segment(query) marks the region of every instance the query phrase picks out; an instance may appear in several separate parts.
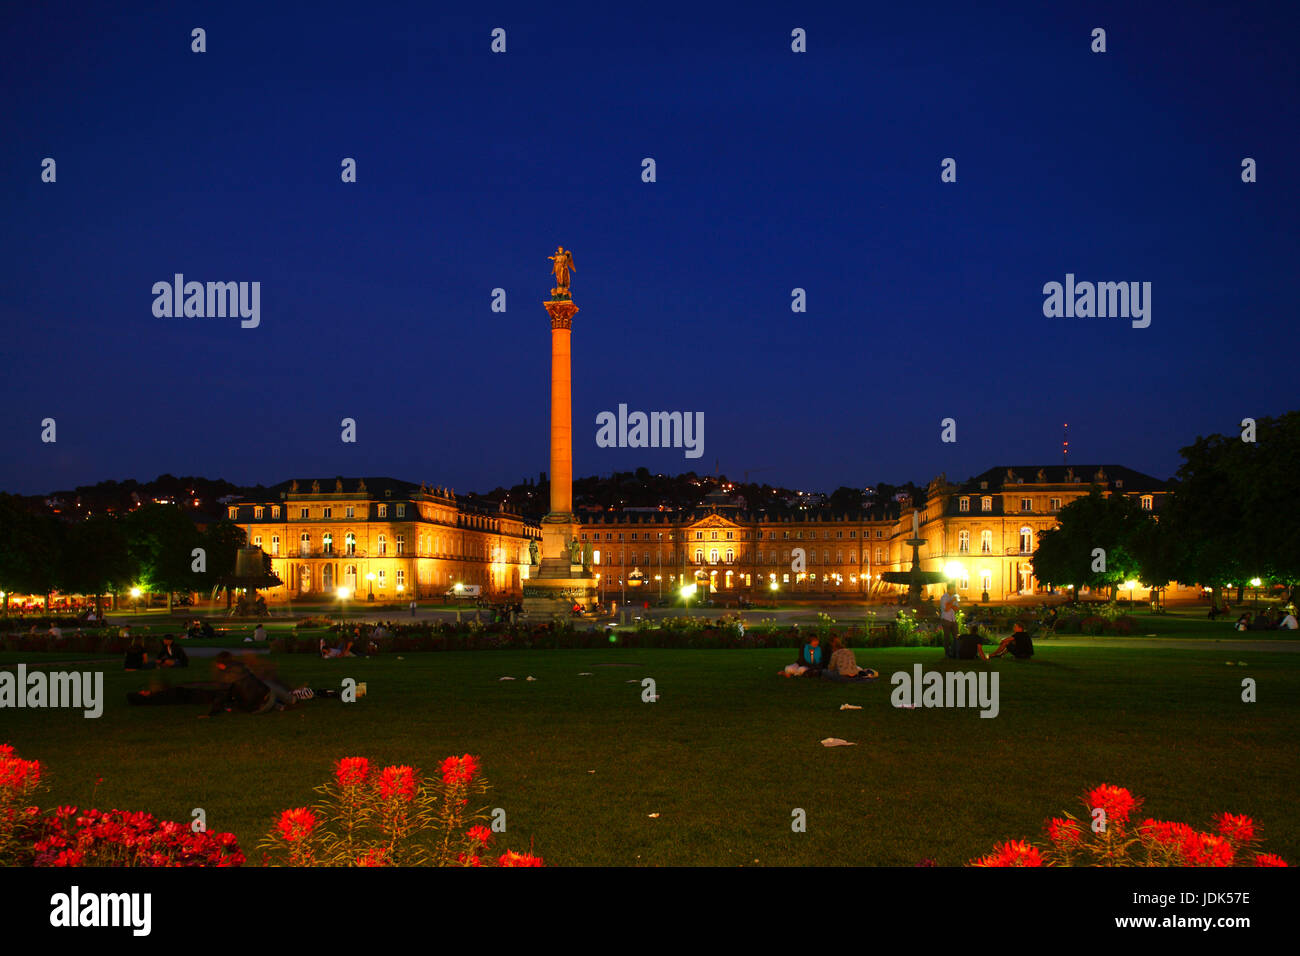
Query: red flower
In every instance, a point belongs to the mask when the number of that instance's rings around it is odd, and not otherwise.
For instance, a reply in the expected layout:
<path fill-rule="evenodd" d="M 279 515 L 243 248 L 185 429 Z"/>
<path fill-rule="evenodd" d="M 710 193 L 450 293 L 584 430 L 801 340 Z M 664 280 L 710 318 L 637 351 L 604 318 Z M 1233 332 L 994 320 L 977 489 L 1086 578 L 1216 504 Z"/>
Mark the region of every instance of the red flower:
<path fill-rule="evenodd" d="M 1232 846 L 1226 838 L 1218 835 L 1194 832 L 1191 836 L 1185 839 L 1181 848 L 1185 858 L 1190 865 L 1209 867 L 1229 867 L 1233 865 L 1234 853 Z"/>
<path fill-rule="evenodd" d="M 310 837 L 317 825 L 318 821 L 312 810 L 306 807 L 284 810 L 276 824 L 281 836 L 286 842 L 292 843 Z"/>
<path fill-rule="evenodd" d="M 334 773 L 339 786 L 346 789 L 363 784 L 369 775 L 370 770 L 368 758 L 362 757 L 345 757 L 336 761 Z"/>
<path fill-rule="evenodd" d="M 1047 834 L 1052 843 L 1058 847 L 1073 846 L 1079 845 L 1083 839 L 1081 827 L 1077 821 L 1059 818 L 1052 818 L 1048 823 L 1046 828 Z"/>
<path fill-rule="evenodd" d="M 444 782 L 449 786 L 462 785 L 468 785 L 473 779 L 479 768 L 476 757 L 467 754 L 462 757 L 447 757 L 440 766 Z"/>
<path fill-rule="evenodd" d="M 490 842 L 492 838 L 492 833 L 490 829 L 481 825 L 470 827 L 466 834 L 473 840 L 477 841 L 481 846 L 486 847 Z"/>
<path fill-rule="evenodd" d="M 1248 816 L 1223 813 L 1215 816 L 1218 833 L 1225 837 L 1235 846 L 1253 842 L 1256 834 L 1254 821 Z"/>
<path fill-rule="evenodd" d="M 971 862 L 971 866 L 992 867 L 1010 867 L 1015 866 L 1040 867 L 1044 864 L 1039 849 L 1025 841 L 1008 841 L 995 847 L 993 853 Z"/>
<path fill-rule="evenodd" d="M 1178 822 L 1170 822 L 1147 819 L 1140 825 L 1139 830 L 1144 839 L 1166 847 L 1181 848 L 1184 842 L 1195 836 L 1195 831 L 1189 825 Z"/>
<path fill-rule="evenodd" d="M 0 744 L 0 759 L 8 758 L 14 756 L 15 751 L 11 744 Z"/>
<path fill-rule="evenodd" d="M 404 765 L 386 767 L 381 771 L 376 785 L 380 796 L 386 800 L 397 797 L 410 802 L 415 796 L 417 787 L 414 768 Z"/>
<path fill-rule="evenodd" d="M 498 858 L 497 865 L 503 867 L 543 867 L 543 862 L 542 858 L 528 854 L 521 854 L 509 850 Z"/>
<path fill-rule="evenodd" d="M 372 848 L 362 855 L 356 858 L 356 865 L 359 867 L 383 867 L 389 865 L 388 852 L 386 849 L 376 849 Z"/>
<path fill-rule="evenodd" d="M 0 756 L 0 787 L 18 790 L 22 790 L 34 786 L 40 781 L 41 769 L 39 762 L 34 760 L 30 761 L 8 756 Z"/>
<path fill-rule="evenodd" d="M 1090 812 L 1099 807 L 1105 811 L 1105 819 L 1108 828 L 1122 829 L 1129 819 L 1130 813 L 1138 808 L 1142 801 L 1131 794 L 1127 789 L 1103 783 L 1085 795 L 1084 802 Z"/>
<path fill-rule="evenodd" d="M 1274 854 L 1259 853 L 1254 856 L 1254 865 L 1257 867 L 1287 867 L 1289 866 L 1284 859 Z"/>
<path fill-rule="evenodd" d="M 465 853 L 458 853 L 457 862 L 464 866 L 475 867 L 481 867 L 482 863 L 481 858 L 477 855 L 471 855 L 467 857 Z"/>

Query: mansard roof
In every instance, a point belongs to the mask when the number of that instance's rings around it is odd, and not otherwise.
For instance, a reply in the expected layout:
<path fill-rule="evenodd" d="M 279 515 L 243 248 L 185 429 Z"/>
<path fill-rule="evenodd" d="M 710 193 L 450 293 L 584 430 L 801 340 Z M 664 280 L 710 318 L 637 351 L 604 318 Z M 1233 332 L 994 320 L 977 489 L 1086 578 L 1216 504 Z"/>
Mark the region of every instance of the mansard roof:
<path fill-rule="evenodd" d="M 969 479 L 955 490 L 956 494 L 976 494 L 1015 490 L 1022 487 L 1044 488 L 1050 486 L 1085 489 L 1094 484 L 1125 493 L 1167 491 L 1169 483 L 1121 465 L 1106 464 L 1028 465 L 1002 465 L 994 467 Z"/>

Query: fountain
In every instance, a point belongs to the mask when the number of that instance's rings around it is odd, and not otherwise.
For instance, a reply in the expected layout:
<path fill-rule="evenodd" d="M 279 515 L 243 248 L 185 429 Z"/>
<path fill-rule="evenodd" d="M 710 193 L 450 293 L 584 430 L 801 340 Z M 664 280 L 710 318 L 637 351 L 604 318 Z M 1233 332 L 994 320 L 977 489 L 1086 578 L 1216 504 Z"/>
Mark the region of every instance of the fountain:
<path fill-rule="evenodd" d="M 282 582 L 277 576 L 266 569 L 266 556 L 260 547 L 241 547 L 236 554 L 235 573 L 218 579 L 217 588 L 226 588 L 226 602 L 227 614 L 242 617 L 264 617 L 268 614 L 265 599 L 256 593 L 260 589 L 280 586 Z M 240 592 L 233 613 L 231 608 L 233 596 L 236 591 Z"/>
<path fill-rule="evenodd" d="M 880 579 L 888 583 L 909 585 L 908 605 L 914 609 L 920 609 L 923 588 L 931 584 L 942 584 L 948 579 L 942 571 L 925 571 L 920 569 L 919 547 L 927 543 L 919 534 L 919 510 L 914 510 L 912 516 L 912 537 L 903 542 L 912 547 L 911 566 L 909 571 L 893 571 L 881 573 Z"/>

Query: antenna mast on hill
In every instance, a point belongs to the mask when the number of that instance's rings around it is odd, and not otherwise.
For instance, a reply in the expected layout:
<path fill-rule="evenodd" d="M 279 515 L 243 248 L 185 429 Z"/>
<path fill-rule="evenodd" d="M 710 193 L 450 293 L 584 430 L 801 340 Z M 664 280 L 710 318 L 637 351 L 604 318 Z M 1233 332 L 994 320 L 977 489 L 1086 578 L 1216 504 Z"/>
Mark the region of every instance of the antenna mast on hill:
<path fill-rule="evenodd" d="M 1063 424 L 1063 442 L 1062 446 L 1063 460 L 1063 466 L 1068 464 L 1067 458 L 1068 456 L 1068 423 Z"/>

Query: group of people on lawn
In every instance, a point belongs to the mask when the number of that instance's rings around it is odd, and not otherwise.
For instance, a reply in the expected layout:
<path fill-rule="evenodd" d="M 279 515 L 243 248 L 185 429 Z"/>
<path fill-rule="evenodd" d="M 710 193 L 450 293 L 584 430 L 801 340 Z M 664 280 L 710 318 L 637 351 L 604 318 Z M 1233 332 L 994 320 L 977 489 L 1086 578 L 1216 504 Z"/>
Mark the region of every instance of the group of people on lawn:
<path fill-rule="evenodd" d="M 967 634 L 959 635 L 956 619 L 957 596 L 955 586 L 950 584 L 940 600 L 940 621 L 943 631 L 946 656 L 961 659 L 991 660 L 1009 654 L 1016 659 L 1027 659 L 1033 656 L 1032 638 L 1020 622 L 1014 624 L 1012 633 L 1000 641 L 993 653 L 986 653 L 974 622 Z M 800 648 L 796 662 L 786 666 L 780 673 L 787 677 L 802 676 L 819 677 L 839 681 L 874 680 L 879 675 L 875 670 L 858 665 L 853 652 L 841 637 L 834 635 L 828 659 L 817 635 L 813 635 Z"/>

